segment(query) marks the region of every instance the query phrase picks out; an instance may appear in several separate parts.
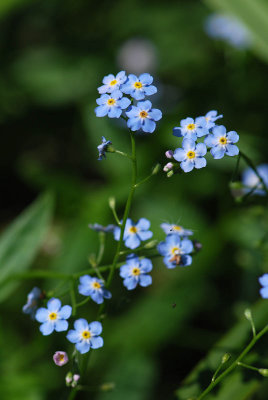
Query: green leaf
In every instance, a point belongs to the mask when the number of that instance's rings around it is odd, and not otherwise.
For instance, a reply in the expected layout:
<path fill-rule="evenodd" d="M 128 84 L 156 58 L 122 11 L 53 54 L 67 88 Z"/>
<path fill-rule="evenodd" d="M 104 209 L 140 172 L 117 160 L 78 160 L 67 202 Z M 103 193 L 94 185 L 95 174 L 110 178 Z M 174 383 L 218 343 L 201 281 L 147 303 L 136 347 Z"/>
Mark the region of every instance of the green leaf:
<path fill-rule="evenodd" d="M 1 267 L 0 286 L 0 301 L 3 301 L 16 287 L 18 283 L 10 281 L 10 279 L 14 273 L 22 272 L 29 268 L 41 245 L 50 223 L 53 206 L 53 197 L 48 192 L 40 197 L 14 221 L 0 237 L 0 263 Z"/>

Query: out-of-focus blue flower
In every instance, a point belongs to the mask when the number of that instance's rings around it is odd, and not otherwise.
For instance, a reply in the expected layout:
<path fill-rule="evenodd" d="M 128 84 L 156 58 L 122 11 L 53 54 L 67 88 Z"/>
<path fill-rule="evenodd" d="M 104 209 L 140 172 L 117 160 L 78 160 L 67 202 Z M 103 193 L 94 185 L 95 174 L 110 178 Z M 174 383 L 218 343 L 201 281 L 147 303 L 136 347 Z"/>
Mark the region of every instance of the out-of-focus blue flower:
<path fill-rule="evenodd" d="M 191 118 L 187 118 L 180 121 L 180 127 L 177 127 L 173 128 L 173 135 L 179 137 L 183 137 L 189 139 L 191 139 L 195 141 L 197 137 L 201 137 L 208 134 L 209 132 L 207 126 L 207 122 L 205 118 L 206 117 L 199 117 L 195 119 Z"/>
<path fill-rule="evenodd" d="M 41 323 L 40 330 L 43 335 L 50 335 L 55 329 L 57 332 L 66 331 L 68 328 L 68 322 L 66 321 L 71 315 L 72 311 L 72 307 L 68 305 L 61 307 L 61 301 L 55 298 L 51 298 L 47 304 L 47 308 L 39 308 L 36 313 L 35 317 L 37 321 Z"/>
<path fill-rule="evenodd" d="M 99 106 L 95 108 L 95 113 L 97 117 L 103 117 L 107 115 L 111 118 L 118 118 L 122 115 L 122 110 L 126 109 L 131 103 L 131 101 L 126 97 L 121 97 L 124 95 L 118 90 L 115 91 L 109 95 L 108 94 L 104 94 L 99 98 L 96 101 Z"/>
<path fill-rule="evenodd" d="M 137 131 L 137 130 L 141 129 L 145 132 L 151 133 L 155 130 L 156 126 L 155 121 L 159 121 L 162 117 L 162 112 L 158 109 L 152 109 L 152 102 L 148 101 L 137 102 L 137 106 L 131 106 L 129 111 L 126 111 L 126 115 L 128 116 L 127 126 L 133 131 Z"/>
<path fill-rule="evenodd" d="M 93 223 L 95 224 L 89 224 L 88 227 L 93 230 L 97 232 L 112 233 L 114 231 L 115 225 L 111 224 L 107 225 L 108 226 L 103 226 L 97 223 Z"/>
<path fill-rule="evenodd" d="M 108 142 L 104 136 L 102 136 L 102 143 L 99 145 L 97 147 L 99 154 L 98 160 L 103 160 L 101 159 L 106 158 L 106 154 L 105 154 L 109 145 L 112 145 L 112 142 L 108 140 Z"/>
<path fill-rule="evenodd" d="M 165 241 L 160 242 L 157 248 L 159 252 L 164 258 L 163 260 L 168 269 L 172 269 L 179 265 L 180 266 L 189 266 L 192 262 L 192 258 L 189 254 L 193 251 L 193 244 L 191 240 L 187 239 L 182 239 L 178 234 L 172 234 L 167 236 Z"/>
<path fill-rule="evenodd" d="M 243 189 L 245 193 L 247 193 L 251 191 L 255 186 L 256 188 L 253 192 L 253 194 L 261 195 L 262 196 L 266 194 L 266 192 L 263 188 L 263 185 L 259 178 L 256 174 L 253 169 L 249 168 L 248 168 L 242 172 L 242 182 L 245 187 Z M 268 164 L 262 164 L 256 167 L 256 168 L 259 174 L 263 180 L 267 188 L 268 188 Z"/>
<path fill-rule="evenodd" d="M 105 84 L 98 88 L 98 92 L 101 94 L 107 93 L 111 93 L 116 90 L 120 89 L 121 85 L 127 80 L 127 75 L 126 77 L 125 71 L 120 71 L 116 76 L 116 78 L 114 75 L 110 74 L 104 77 L 103 80 L 103 84 Z"/>
<path fill-rule="evenodd" d="M 128 80 L 123 84 L 121 88 L 122 92 L 129 95 L 135 99 L 137 100 L 141 100 L 145 98 L 145 96 L 149 96 L 154 94 L 158 91 L 156 87 L 152 85 L 153 79 L 151 75 L 147 73 L 142 73 L 139 77 L 135 76 L 137 75 L 131 74 L 128 76 Z"/>
<path fill-rule="evenodd" d="M 34 319 L 41 297 L 42 293 L 40 289 L 38 287 L 34 287 L 28 295 L 26 304 L 24 305 L 22 311 L 24 312 L 22 313 L 28 314 Z"/>
<path fill-rule="evenodd" d="M 261 297 L 267 299 L 268 297 L 268 273 L 266 273 L 260 277 L 259 278 L 259 283 L 263 286 L 260 290 Z"/>
<path fill-rule="evenodd" d="M 102 331 L 102 324 L 97 321 L 92 322 L 89 324 L 85 319 L 81 318 L 74 322 L 74 330 L 70 330 L 67 334 L 67 338 L 70 342 L 75 344 L 76 349 L 82 354 L 86 353 L 91 349 L 97 349 L 103 346 L 103 339 L 100 335 Z"/>
<path fill-rule="evenodd" d="M 205 118 L 206 122 L 206 128 L 209 130 L 215 126 L 215 121 L 221 118 L 223 118 L 223 115 L 216 115 L 219 113 L 215 110 L 211 110 L 206 114 L 204 118 Z M 199 118 L 203 118 L 204 117 L 199 117 L 196 119 L 198 123 Z"/>
<path fill-rule="evenodd" d="M 230 156 L 234 156 L 238 155 L 239 151 L 238 147 L 233 143 L 237 143 L 239 139 L 239 135 L 234 131 L 227 132 L 225 127 L 223 125 L 212 127 L 212 133 L 205 138 L 204 142 L 208 147 L 212 147 L 210 151 L 214 159 L 219 159 L 223 158 L 224 154 Z"/>
<path fill-rule="evenodd" d="M 213 38 L 219 39 L 223 39 L 234 47 L 239 49 L 248 48 L 251 44 L 251 35 L 249 31 L 243 23 L 231 16 L 224 15 L 218 14 L 211 14 L 205 22 L 205 30 L 208 35 Z"/>
<path fill-rule="evenodd" d="M 180 165 L 184 172 L 190 172 L 195 168 L 199 169 L 206 166 L 206 160 L 203 156 L 206 154 L 207 150 L 205 144 L 201 143 L 196 144 L 195 140 L 189 139 L 183 139 L 182 144 L 182 148 L 175 149 L 173 157 L 177 161 L 181 162 Z"/>
<path fill-rule="evenodd" d="M 80 284 L 78 288 L 79 293 L 85 296 L 90 296 L 95 303 L 99 304 L 103 303 L 104 299 L 104 298 L 109 299 L 112 297 L 111 293 L 106 289 L 104 287 L 103 281 L 94 277 L 92 277 L 88 275 L 85 275 L 80 277 Z"/>
<path fill-rule="evenodd" d="M 141 241 L 144 241 L 150 239 L 153 235 L 153 234 L 149 229 L 150 225 L 150 221 L 144 218 L 141 218 L 136 224 L 132 222 L 132 220 L 128 218 L 126 222 L 124 234 L 123 239 L 125 243 L 125 246 L 131 249 L 134 249 L 140 246 Z M 114 236 L 115 240 L 119 241 L 121 229 L 119 227 L 115 227 L 114 232 Z"/>
<path fill-rule="evenodd" d="M 181 226 L 174 224 L 162 223 L 160 226 L 167 235 L 170 234 L 177 234 L 182 237 L 193 235 L 193 231 L 189 230 L 186 229 Z"/>
<path fill-rule="evenodd" d="M 152 269 L 152 263 L 150 259 L 145 258 L 141 259 L 133 254 L 127 257 L 126 264 L 120 267 L 120 276 L 124 279 L 123 284 L 129 291 L 135 289 L 138 284 L 143 287 L 149 286 L 152 282 L 152 277 L 148 274 Z"/>

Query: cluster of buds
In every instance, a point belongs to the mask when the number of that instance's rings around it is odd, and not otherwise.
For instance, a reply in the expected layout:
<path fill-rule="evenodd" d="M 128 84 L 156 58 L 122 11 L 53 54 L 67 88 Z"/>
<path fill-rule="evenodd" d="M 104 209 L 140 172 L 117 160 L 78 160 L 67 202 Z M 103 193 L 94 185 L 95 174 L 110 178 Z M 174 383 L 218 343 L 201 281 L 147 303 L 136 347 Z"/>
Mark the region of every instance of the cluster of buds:
<path fill-rule="evenodd" d="M 65 379 L 66 383 L 66 386 L 71 387 L 76 387 L 78 382 L 80 378 L 80 375 L 76 374 L 72 374 L 72 372 L 68 372 Z"/>
<path fill-rule="evenodd" d="M 168 162 L 163 168 L 163 171 L 166 172 L 167 172 L 167 177 L 171 177 L 174 173 L 173 169 L 174 165 L 172 162 Z M 171 150 L 167 150 L 165 153 L 165 154 L 168 159 L 172 159 L 173 157 L 173 151 Z"/>

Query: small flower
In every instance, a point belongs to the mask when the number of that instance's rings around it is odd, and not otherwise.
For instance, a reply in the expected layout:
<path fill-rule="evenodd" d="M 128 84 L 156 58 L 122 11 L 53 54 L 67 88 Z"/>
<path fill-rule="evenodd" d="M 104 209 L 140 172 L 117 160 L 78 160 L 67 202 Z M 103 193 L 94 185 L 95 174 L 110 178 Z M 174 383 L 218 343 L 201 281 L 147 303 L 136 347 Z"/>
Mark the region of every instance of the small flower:
<path fill-rule="evenodd" d="M 162 117 L 162 112 L 157 109 L 152 109 L 152 102 L 148 101 L 137 102 L 137 106 L 131 106 L 129 111 L 126 111 L 126 115 L 128 116 L 129 120 L 127 121 L 127 125 L 132 131 L 136 131 L 141 129 L 145 132 L 151 133 L 155 130 L 156 126 L 155 121 L 159 121 Z"/>
<path fill-rule="evenodd" d="M 141 259 L 133 254 L 127 257 L 126 264 L 120 267 L 120 277 L 124 278 L 123 285 L 129 290 L 135 289 L 138 284 L 143 287 L 149 286 L 152 282 L 152 277 L 146 274 L 152 270 L 152 263 L 150 259 L 145 258 Z"/>
<path fill-rule="evenodd" d="M 69 361 L 67 353 L 62 351 L 58 351 L 53 355 L 53 359 L 54 361 L 57 366 L 62 366 L 66 364 Z"/>
<path fill-rule="evenodd" d="M 173 157 L 173 151 L 172 150 L 168 150 L 165 152 L 165 156 L 170 159 L 174 158 Z"/>
<path fill-rule="evenodd" d="M 211 110 L 213 111 L 209 111 L 205 116 L 206 117 L 198 117 L 197 120 L 198 122 L 199 118 L 205 118 L 206 122 L 206 128 L 209 130 L 215 126 L 215 121 L 221 118 L 223 118 L 223 115 L 217 115 L 218 112 L 215 110 Z"/>
<path fill-rule="evenodd" d="M 101 225 L 97 223 L 93 223 L 95 224 L 89 224 L 88 227 L 93 230 L 97 232 L 99 232 L 110 233 L 114 231 L 115 227 L 115 225 L 111 224 L 107 225 L 106 227 Z"/>
<path fill-rule="evenodd" d="M 122 115 L 122 110 L 126 109 L 131 103 L 131 102 L 128 98 L 124 97 L 122 97 L 122 94 L 118 89 L 111 94 L 109 96 L 108 94 L 104 94 L 99 98 L 96 101 L 99 106 L 95 108 L 95 113 L 97 117 L 103 117 L 107 115 L 111 118 L 118 118 Z"/>
<path fill-rule="evenodd" d="M 153 77 L 149 74 L 147 73 L 143 73 L 138 77 L 133 74 L 128 75 L 128 80 L 123 84 L 121 89 L 123 93 L 128 94 L 137 100 L 141 100 L 145 98 L 145 96 L 149 96 L 154 94 L 157 92 L 157 88 L 155 86 L 151 85 L 153 81 Z"/>
<path fill-rule="evenodd" d="M 261 297 L 267 299 L 268 297 L 268 273 L 266 273 L 260 277 L 259 278 L 259 283 L 263 286 L 260 290 Z"/>
<path fill-rule="evenodd" d="M 102 280 L 88 275 L 85 275 L 80 277 L 80 284 L 78 288 L 79 293 L 85 296 L 90 296 L 95 303 L 99 304 L 103 303 L 104 299 L 104 298 L 109 299 L 113 296 L 111 294 L 108 290 L 104 288 L 104 284 Z"/>
<path fill-rule="evenodd" d="M 165 241 L 160 242 L 157 248 L 159 252 L 164 258 L 163 260 L 166 266 L 170 269 L 174 268 L 179 265 L 182 266 L 189 266 L 192 262 L 192 258 L 189 254 L 193 251 L 193 243 L 188 239 L 181 239 L 179 235 L 175 234 L 172 234 L 167 236 Z"/>
<path fill-rule="evenodd" d="M 253 169 L 249 168 L 248 168 L 242 172 L 242 182 L 245 187 L 243 190 L 246 193 L 250 192 L 254 187 L 256 188 L 253 192 L 253 194 L 264 196 L 267 192 L 263 189 L 263 185 L 259 178 L 256 174 Z M 263 180 L 267 188 L 268 186 L 268 164 L 262 164 L 256 167 L 256 168 L 259 174 Z"/>
<path fill-rule="evenodd" d="M 152 232 L 148 230 L 150 226 L 150 222 L 146 219 L 145 218 L 141 218 L 137 223 L 138 224 L 134 224 L 131 219 L 127 219 L 123 238 L 125 242 L 125 246 L 131 249 L 134 249 L 140 246 L 141 241 L 144 241 L 149 239 L 153 236 Z M 115 240 L 119 241 L 120 237 L 121 229 L 117 226 L 114 231 L 114 236 Z"/>
<path fill-rule="evenodd" d="M 195 168 L 199 169 L 206 166 L 206 160 L 203 156 L 206 154 L 207 150 L 205 144 L 201 143 L 196 144 L 195 140 L 189 139 L 183 139 L 182 144 L 182 148 L 175 149 L 174 155 L 174 159 L 180 162 L 180 165 L 184 172 L 190 172 Z"/>
<path fill-rule="evenodd" d="M 91 322 L 89 325 L 86 320 L 81 318 L 74 322 L 74 326 L 75 330 L 70 330 L 67 334 L 67 338 L 70 342 L 75 344 L 76 349 L 82 354 L 86 353 L 91 349 L 97 349 L 103 346 L 103 339 L 99 336 L 102 331 L 102 324 L 97 321 Z"/>
<path fill-rule="evenodd" d="M 43 335 L 50 335 L 55 329 L 57 332 L 66 331 L 68 328 L 68 322 L 66 321 L 71 315 L 72 311 L 72 307 L 68 305 L 61 307 L 61 301 L 55 298 L 51 298 L 47 304 L 47 308 L 39 308 L 36 313 L 35 317 L 38 322 L 42 323 L 40 330 Z"/>
<path fill-rule="evenodd" d="M 207 126 L 207 122 L 205 118 L 206 117 L 199 117 L 194 120 L 193 118 L 188 118 L 181 120 L 180 125 L 182 126 L 173 128 L 173 135 L 179 137 L 183 137 L 189 139 L 191 139 L 195 141 L 197 137 L 201 137 L 208 134 L 209 132 Z"/>
<path fill-rule="evenodd" d="M 185 229 L 181 226 L 174 224 L 162 223 L 160 226 L 167 235 L 170 234 L 177 234 L 182 237 L 193 235 L 193 231 Z"/>
<path fill-rule="evenodd" d="M 112 144 L 112 142 L 108 140 L 108 142 L 104 136 L 102 136 L 102 142 L 98 147 L 97 145 L 98 152 L 99 150 L 99 155 L 98 160 L 103 160 L 101 159 L 106 158 L 106 156 L 105 152 L 107 152 L 108 146 Z"/>
<path fill-rule="evenodd" d="M 31 318 L 33 318 L 34 319 L 38 305 L 40 301 L 42 295 L 42 291 L 37 287 L 34 287 L 28 295 L 26 304 L 24 305 L 22 311 L 26 314 L 30 314 Z"/>
<path fill-rule="evenodd" d="M 210 151 L 214 159 L 219 159 L 223 158 L 224 154 L 229 156 L 233 156 L 238 155 L 239 151 L 238 147 L 232 143 L 238 142 L 240 136 L 234 131 L 226 132 L 226 128 L 222 125 L 212 128 L 212 133 L 205 138 L 204 142 L 208 147 L 212 147 Z"/>
<path fill-rule="evenodd" d="M 120 89 L 120 87 L 127 79 L 125 72 L 126 71 L 120 71 L 116 76 L 116 78 L 114 75 L 110 74 L 109 75 L 104 77 L 103 80 L 104 85 L 98 88 L 98 92 L 101 94 L 107 93 L 111 93 L 116 90 Z"/>

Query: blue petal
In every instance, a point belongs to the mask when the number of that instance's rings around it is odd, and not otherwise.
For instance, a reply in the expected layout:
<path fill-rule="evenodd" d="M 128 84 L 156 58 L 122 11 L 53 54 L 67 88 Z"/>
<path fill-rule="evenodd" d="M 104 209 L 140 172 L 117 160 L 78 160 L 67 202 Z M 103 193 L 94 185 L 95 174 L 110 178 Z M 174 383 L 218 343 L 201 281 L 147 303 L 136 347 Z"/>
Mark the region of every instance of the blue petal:
<path fill-rule="evenodd" d="M 188 159 L 188 160 L 184 161 L 180 164 L 181 168 L 185 171 L 183 172 L 189 172 L 193 170 L 194 166 L 194 161 Z"/>
<path fill-rule="evenodd" d="M 79 280 L 81 284 L 86 285 L 90 285 L 92 280 L 92 279 L 93 278 L 88 275 L 85 275 L 81 276 Z"/>
<path fill-rule="evenodd" d="M 148 118 L 146 118 L 143 123 L 141 127 L 143 131 L 149 133 L 153 133 L 156 127 L 156 125 L 154 121 Z"/>
<path fill-rule="evenodd" d="M 115 227 L 114 230 L 113 235 L 114 233 L 114 239 L 118 241 L 119 241 L 120 237 L 121 229 L 119 227 Z"/>
<path fill-rule="evenodd" d="M 105 84 L 110 84 L 110 81 L 115 80 L 115 76 L 112 74 L 110 74 L 104 77 L 102 82 Z"/>
<path fill-rule="evenodd" d="M 108 112 L 108 117 L 111 118 L 119 118 L 121 116 L 122 112 L 121 108 L 120 108 L 116 106 L 112 106 L 112 108 L 111 106 Z"/>
<path fill-rule="evenodd" d="M 82 330 L 87 330 L 88 328 L 88 323 L 85 319 L 81 318 L 79 319 L 77 319 L 74 323 L 74 328 L 79 332 L 84 331 Z"/>
<path fill-rule="evenodd" d="M 192 257 L 189 255 L 182 255 L 181 258 L 180 266 L 188 266 L 192 264 Z"/>
<path fill-rule="evenodd" d="M 226 134 L 226 128 L 222 125 L 217 126 L 213 127 L 212 131 L 215 136 L 218 137 L 225 136 Z"/>
<path fill-rule="evenodd" d="M 218 146 L 213 147 L 210 151 L 212 155 L 214 158 L 215 159 L 219 159 L 223 158 L 223 157 L 225 153 L 225 148 L 221 146 L 216 145 Z"/>
<path fill-rule="evenodd" d="M 111 98 L 117 100 L 119 100 L 123 95 L 121 91 L 117 89 L 113 91 L 110 97 Z"/>
<path fill-rule="evenodd" d="M 86 296 L 90 296 L 92 292 L 92 288 L 88 286 L 84 285 L 79 285 L 78 288 L 78 292 L 82 295 Z"/>
<path fill-rule="evenodd" d="M 103 347 L 104 341 L 103 343 L 103 338 L 99 336 L 97 337 L 92 337 L 90 340 L 90 344 L 92 349 L 97 349 Z"/>
<path fill-rule="evenodd" d="M 102 290 L 103 294 L 103 297 L 106 299 L 110 299 L 112 296 L 111 292 L 106 289 L 104 289 Z"/>
<path fill-rule="evenodd" d="M 268 286 L 268 273 L 265 274 L 258 278 L 260 284 L 263 286 Z"/>
<path fill-rule="evenodd" d="M 97 321 L 94 321 L 89 324 L 89 331 L 93 334 L 91 335 L 97 336 L 101 334 L 102 332 L 102 325 L 101 323 Z"/>
<path fill-rule="evenodd" d="M 153 235 L 154 234 L 150 231 L 138 231 L 137 234 L 142 241 L 144 241 L 150 239 Z"/>
<path fill-rule="evenodd" d="M 130 266 L 128 265 L 124 265 L 120 267 L 120 275 L 122 278 L 126 278 L 129 277 L 131 270 Z"/>
<path fill-rule="evenodd" d="M 150 221 L 148 219 L 144 218 L 140 218 L 136 225 L 136 228 L 139 230 L 148 230 L 150 227 Z"/>
<path fill-rule="evenodd" d="M 217 140 L 213 134 L 209 135 L 204 139 L 204 141 L 205 145 L 209 147 L 213 147 L 217 144 Z"/>
<path fill-rule="evenodd" d="M 87 353 L 90 349 L 90 344 L 85 341 L 77 342 L 75 346 L 78 351 L 82 354 L 83 354 Z"/>
<path fill-rule="evenodd" d="M 237 132 L 233 131 L 231 131 L 227 133 L 227 138 L 232 142 L 230 143 L 235 143 L 239 141 L 239 134 L 238 136 Z"/>
<path fill-rule="evenodd" d="M 132 84 L 137 81 L 138 81 L 138 77 L 137 76 L 133 74 L 129 74 L 128 77 L 128 81 L 131 85 Z"/>
<path fill-rule="evenodd" d="M 192 150 L 190 151 L 194 151 L 195 150 L 196 144 L 194 140 L 193 139 L 185 138 L 184 140 L 183 138 L 182 145 L 183 149 L 185 149 L 187 151 Z"/>
<path fill-rule="evenodd" d="M 195 164 L 195 168 L 199 169 L 205 167 L 207 163 L 205 158 L 201 157 L 197 157 L 194 162 Z"/>
<path fill-rule="evenodd" d="M 127 125 L 132 131 L 136 131 L 140 129 L 142 124 L 141 119 L 137 117 L 133 118 L 132 118 L 127 121 Z"/>
<path fill-rule="evenodd" d="M 193 250 L 193 244 L 191 240 L 187 239 L 183 239 L 181 242 L 181 247 L 180 245 L 182 253 L 188 254 L 192 252 Z"/>
<path fill-rule="evenodd" d="M 131 102 L 128 98 L 124 97 L 123 98 L 117 101 L 117 105 L 122 109 L 126 109 L 131 103 Z"/>
<path fill-rule="evenodd" d="M 140 102 L 139 103 L 138 101 L 137 106 L 140 110 L 144 110 L 148 112 L 150 111 L 152 107 L 152 103 L 148 100 Z"/>
<path fill-rule="evenodd" d="M 177 127 L 174 127 L 173 130 L 173 135 L 177 137 L 182 137 L 182 135 L 181 128 Z"/>
<path fill-rule="evenodd" d="M 55 298 L 52 298 L 48 301 L 47 306 L 48 310 L 52 312 L 58 312 L 58 311 L 61 307 L 61 302 L 60 300 Z"/>
<path fill-rule="evenodd" d="M 103 85 L 99 87 L 98 86 L 98 90 L 99 94 L 102 94 L 107 93 L 109 86 L 105 84 L 106 85 Z"/>
<path fill-rule="evenodd" d="M 68 340 L 72 343 L 76 343 L 80 341 L 81 340 L 80 335 L 76 330 L 70 330 L 67 334 L 66 336 Z"/>
<path fill-rule="evenodd" d="M 126 111 L 126 113 L 127 117 L 131 119 L 132 118 L 138 117 L 139 115 L 139 108 L 135 106 L 131 106 L 131 107 L 129 111 Z"/>
<path fill-rule="evenodd" d="M 147 273 L 151 271 L 153 267 L 152 265 L 152 261 L 150 259 L 144 258 L 145 259 L 141 259 L 140 262 L 141 271 L 144 273 Z"/>
<path fill-rule="evenodd" d="M 160 255 L 164 256 L 167 255 L 169 247 L 169 245 L 164 241 L 163 241 L 159 243 L 157 247 L 157 249 L 160 254 Z"/>
<path fill-rule="evenodd" d="M 163 261 L 166 266 L 168 269 L 173 269 L 177 267 L 175 266 L 177 266 L 175 262 L 173 263 L 168 260 L 170 260 L 170 256 L 166 257 L 164 257 Z"/>
<path fill-rule="evenodd" d="M 174 159 L 180 162 L 186 159 L 186 151 L 184 149 L 180 148 L 176 149 L 175 150 L 173 156 Z"/>
<path fill-rule="evenodd" d="M 139 76 L 139 81 L 144 85 L 151 85 L 152 81 L 153 83 L 153 78 L 150 74 L 146 73 L 144 73 Z"/>
<path fill-rule="evenodd" d="M 141 273 L 139 282 L 140 286 L 145 287 L 146 287 L 152 284 L 152 277 L 149 275 L 142 274 Z"/>
<path fill-rule="evenodd" d="M 98 304 L 102 304 L 104 300 L 102 294 L 100 290 L 98 290 L 93 292 L 92 291 L 91 296 L 92 300 Z"/>
<path fill-rule="evenodd" d="M 196 149 L 195 151 L 198 156 L 203 156 L 207 153 L 207 149 L 205 144 L 203 143 L 199 143 L 196 145 Z"/>
<path fill-rule="evenodd" d="M 59 318 L 64 319 L 68 319 L 71 315 L 72 311 L 72 307 L 68 305 L 66 305 L 62 307 L 58 314 L 59 316 Z"/>
<path fill-rule="evenodd" d="M 131 249 L 133 249 L 137 248 L 140 244 L 140 240 L 136 234 L 132 234 L 130 235 L 129 235 L 127 239 L 125 241 L 125 246 Z"/>
<path fill-rule="evenodd" d="M 144 90 L 140 89 L 134 89 L 131 93 L 131 95 L 134 99 L 139 100 L 141 100 L 145 98 Z"/>
<path fill-rule="evenodd" d="M 162 112 L 158 109 L 153 109 L 148 113 L 150 117 L 150 118 L 154 120 L 155 121 L 159 121 L 162 117 Z"/>
<path fill-rule="evenodd" d="M 107 115 L 109 109 L 107 105 L 101 105 L 95 108 L 95 113 L 97 117 L 103 117 Z"/>
<path fill-rule="evenodd" d="M 107 103 L 107 102 L 110 97 L 109 95 L 105 94 L 103 95 L 99 98 L 96 100 L 96 102 L 98 105 L 102 105 Z"/>
<path fill-rule="evenodd" d="M 146 87 L 146 85 L 143 89 L 146 96 L 149 96 L 155 94 L 157 92 L 157 88 L 154 86 L 153 85 Z"/>
<path fill-rule="evenodd" d="M 57 320 L 55 323 L 55 329 L 57 332 L 66 331 L 68 328 L 68 322 L 65 320 Z"/>
<path fill-rule="evenodd" d="M 267 299 L 268 297 L 268 287 L 263 287 L 265 288 L 261 288 L 260 291 L 261 297 Z"/>
<path fill-rule="evenodd" d="M 123 284 L 128 290 L 132 290 L 136 288 L 138 281 L 135 277 L 131 277 L 124 279 Z"/>
<path fill-rule="evenodd" d="M 194 124 L 194 119 L 192 118 L 188 118 L 190 117 L 187 118 L 180 121 L 181 127 L 182 127 L 186 126 L 190 124 Z"/>
<path fill-rule="evenodd" d="M 235 156 L 239 154 L 239 150 L 237 146 L 235 145 L 227 144 L 226 149 L 226 155 L 231 156 Z"/>
<path fill-rule="evenodd" d="M 38 322 L 42 323 L 47 321 L 48 319 L 49 311 L 45 308 L 39 308 L 36 313 L 35 317 Z"/>
<path fill-rule="evenodd" d="M 50 335 L 54 330 L 54 326 L 55 326 L 54 322 L 48 321 L 44 323 L 40 326 L 39 330 L 40 328 L 41 333 L 45 336 Z"/>

